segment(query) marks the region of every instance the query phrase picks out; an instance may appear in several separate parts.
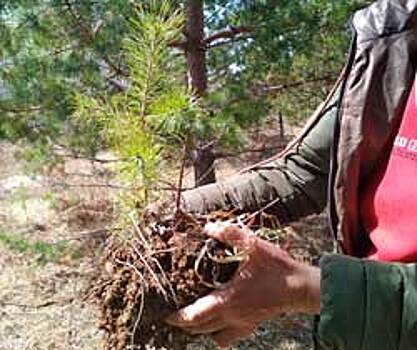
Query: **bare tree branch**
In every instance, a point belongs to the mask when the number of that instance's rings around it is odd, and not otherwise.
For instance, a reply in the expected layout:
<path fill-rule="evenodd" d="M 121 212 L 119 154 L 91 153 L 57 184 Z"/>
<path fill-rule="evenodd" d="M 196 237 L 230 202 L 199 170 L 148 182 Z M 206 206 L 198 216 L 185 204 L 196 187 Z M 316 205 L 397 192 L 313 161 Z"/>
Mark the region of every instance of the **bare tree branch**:
<path fill-rule="evenodd" d="M 240 36 L 230 39 L 222 41 L 219 40 L 208 46 L 208 49 L 212 49 L 217 47 L 222 46 L 229 44 L 232 44 L 238 41 L 246 40 L 252 38 L 252 36 L 250 35 L 243 35 L 245 36 Z"/>
<path fill-rule="evenodd" d="M 74 152 L 68 153 L 63 152 L 63 147 L 59 145 L 60 149 L 56 148 L 54 154 L 58 157 L 74 159 L 79 159 L 86 160 L 92 162 L 106 164 L 111 163 L 126 162 L 131 161 L 136 158 L 132 157 L 133 158 L 120 158 L 108 159 L 104 159 L 93 157 L 85 156 Z"/>
<path fill-rule="evenodd" d="M 176 41 L 168 44 L 168 47 L 173 48 L 179 49 L 185 51 L 187 47 L 187 42 L 183 41 Z"/>
<path fill-rule="evenodd" d="M 254 29 L 253 27 L 243 25 L 241 26 L 235 27 L 231 27 L 228 29 L 217 32 L 205 38 L 204 43 L 206 47 L 211 47 L 209 46 L 216 45 L 217 40 L 229 39 L 233 39 L 243 35 L 247 36 L 252 35 L 253 35 Z"/>
<path fill-rule="evenodd" d="M 305 85 L 324 81 L 333 82 L 337 77 L 337 75 L 330 74 L 321 77 L 317 77 L 309 79 L 305 79 L 289 83 L 273 86 L 265 86 L 258 88 L 254 88 L 253 91 L 259 93 L 259 92 L 269 94 L 276 94 L 281 92 L 287 89 L 294 88 Z"/>
<path fill-rule="evenodd" d="M 21 107 L 6 107 L 0 106 L 0 112 L 5 113 L 12 113 L 16 114 L 23 113 L 29 113 L 38 112 L 44 109 L 42 106 Z"/>

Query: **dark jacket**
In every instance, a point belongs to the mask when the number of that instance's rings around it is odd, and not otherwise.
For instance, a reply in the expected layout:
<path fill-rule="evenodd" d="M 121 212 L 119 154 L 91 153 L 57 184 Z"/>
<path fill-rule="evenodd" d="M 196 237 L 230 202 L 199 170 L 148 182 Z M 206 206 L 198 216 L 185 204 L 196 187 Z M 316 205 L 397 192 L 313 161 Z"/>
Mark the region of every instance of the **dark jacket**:
<path fill-rule="evenodd" d="M 244 211 L 259 209 L 278 197 L 280 201 L 269 210 L 276 214 L 283 223 L 294 220 L 309 214 L 322 211 L 327 202 L 332 231 L 340 240 L 343 251 L 351 255 L 363 256 L 366 244 L 358 213 L 358 196 L 364 183 L 380 158 L 399 125 L 415 73 L 414 65 L 417 61 L 417 1 L 411 0 L 376 1 L 371 6 L 356 13 L 353 17 L 353 43 L 347 69 L 346 79 L 342 82 L 338 98 L 333 100 L 300 143 L 295 146 L 282 158 L 261 166 L 253 167 L 251 171 L 222 183 L 202 187 L 184 194 L 185 207 L 192 211 L 204 212 L 213 210 L 238 208 Z"/>
<path fill-rule="evenodd" d="M 217 209 L 229 209 L 238 208 L 243 211 L 253 211 L 261 208 L 277 198 L 278 202 L 267 210 L 275 214 L 285 223 L 309 214 L 322 211 L 327 202 L 330 227 L 343 252 L 358 257 L 363 257 L 370 243 L 359 219 L 359 196 L 361 189 L 383 154 L 390 148 L 390 142 L 399 126 L 416 71 L 417 55 L 417 0 L 380 0 L 354 14 L 352 19 L 353 41 L 345 76 L 339 88 L 339 92 L 302 139 L 281 158 L 253 169 L 226 182 L 207 186 L 185 193 L 184 204 L 187 210 L 205 212 Z M 415 266 L 372 263 L 339 256 L 330 256 L 323 259 L 322 309 L 319 329 L 328 349 L 366 350 L 401 349 L 417 349 L 417 283 Z"/>

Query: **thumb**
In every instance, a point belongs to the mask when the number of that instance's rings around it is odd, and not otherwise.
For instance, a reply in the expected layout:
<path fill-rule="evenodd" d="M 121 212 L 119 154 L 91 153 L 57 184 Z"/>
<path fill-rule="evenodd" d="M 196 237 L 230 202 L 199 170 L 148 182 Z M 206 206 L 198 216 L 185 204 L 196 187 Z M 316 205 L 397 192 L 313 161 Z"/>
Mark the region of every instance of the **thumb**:
<path fill-rule="evenodd" d="M 240 226 L 232 224 L 225 222 L 210 222 L 205 225 L 205 230 L 208 235 L 213 238 L 232 247 L 241 248 L 248 248 L 252 246 L 254 242 L 256 236 L 248 229 L 239 227 Z"/>

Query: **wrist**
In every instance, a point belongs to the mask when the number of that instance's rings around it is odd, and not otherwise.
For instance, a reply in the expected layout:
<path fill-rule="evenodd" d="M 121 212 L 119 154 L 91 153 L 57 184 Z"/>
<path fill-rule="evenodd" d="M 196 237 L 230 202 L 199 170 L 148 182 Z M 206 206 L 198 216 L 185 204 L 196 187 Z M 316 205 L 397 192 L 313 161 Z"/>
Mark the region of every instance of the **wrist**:
<path fill-rule="evenodd" d="M 305 291 L 306 299 L 306 308 L 305 312 L 312 314 L 320 314 L 320 306 L 321 276 L 321 272 L 320 268 L 316 267 L 308 266 L 307 271 L 308 269 L 306 280 L 306 293 Z"/>
<path fill-rule="evenodd" d="M 300 263 L 296 268 L 295 277 L 296 282 L 294 288 L 294 295 L 293 312 L 300 312 L 310 314 L 320 314 L 320 286 L 321 272 L 319 268 Z"/>

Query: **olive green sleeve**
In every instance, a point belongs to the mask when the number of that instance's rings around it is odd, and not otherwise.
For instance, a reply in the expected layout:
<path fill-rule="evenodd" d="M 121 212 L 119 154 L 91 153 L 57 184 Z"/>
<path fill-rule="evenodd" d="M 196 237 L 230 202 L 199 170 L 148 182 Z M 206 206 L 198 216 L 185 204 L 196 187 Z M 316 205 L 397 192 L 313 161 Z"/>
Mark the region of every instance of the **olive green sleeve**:
<path fill-rule="evenodd" d="M 224 210 L 239 209 L 239 211 L 254 211 L 262 208 L 272 201 L 277 199 L 276 203 L 266 211 L 277 216 L 283 222 L 293 221 L 303 216 L 323 211 L 326 201 L 326 191 L 328 179 L 330 157 L 330 153 L 336 116 L 336 102 L 333 101 L 318 121 L 311 129 L 299 145 L 287 153 L 284 157 L 253 169 L 252 171 L 234 177 L 226 181 L 201 187 L 184 193 L 183 199 L 186 211 L 205 213 L 210 211 L 222 209 Z"/>
<path fill-rule="evenodd" d="M 319 348 L 333 350 L 411 350 L 416 348 L 417 344 L 417 264 L 408 264 L 380 263 L 337 255 L 330 255 L 322 258 L 321 263 L 321 302 L 320 319 L 317 330 L 317 336 Z"/>

